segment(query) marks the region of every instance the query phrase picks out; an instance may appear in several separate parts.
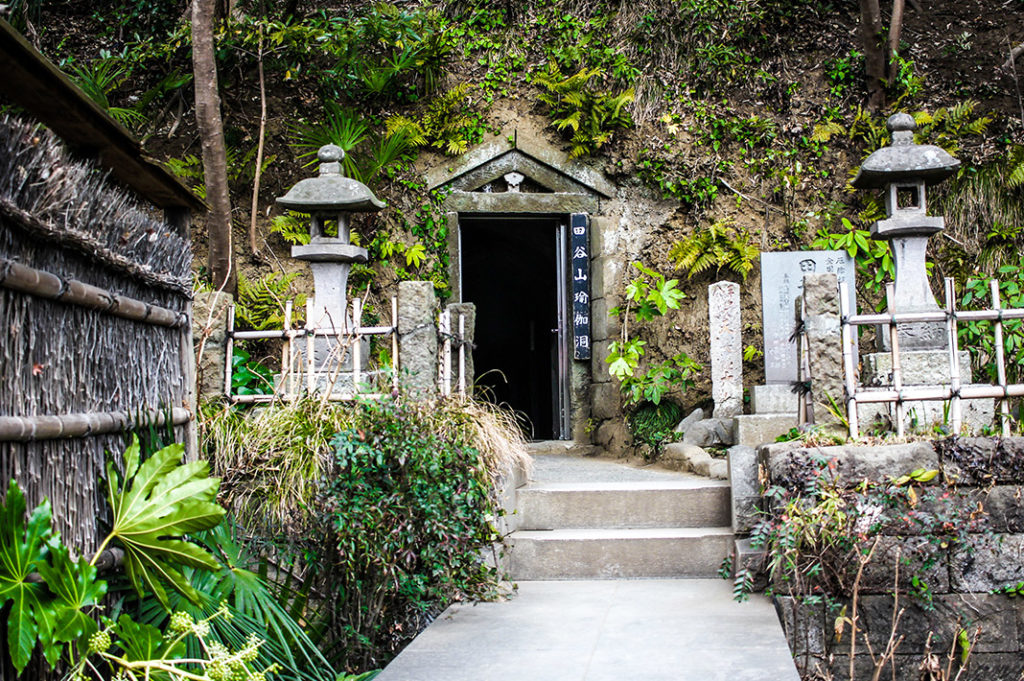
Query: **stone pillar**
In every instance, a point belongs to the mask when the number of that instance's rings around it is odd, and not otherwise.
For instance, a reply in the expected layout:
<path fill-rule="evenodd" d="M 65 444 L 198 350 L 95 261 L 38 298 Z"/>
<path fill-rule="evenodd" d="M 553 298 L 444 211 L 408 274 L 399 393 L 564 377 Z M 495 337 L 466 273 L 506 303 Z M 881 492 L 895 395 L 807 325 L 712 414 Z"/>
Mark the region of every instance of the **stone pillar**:
<path fill-rule="evenodd" d="M 475 341 L 475 326 L 476 308 L 474 303 L 451 303 L 446 307 L 450 314 L 452 334 L 457 336 L 459 332 L 459 322 L 460 314 L 464 319 L 464 340 L 469 344 L 465 346 L 465 366 L 466 394 L 470 396 L 473 394 L 473 384 L 475 376 L 472 348 Z M 452 357 L 451 394 L 457 394 L 459 386 L 459 347 L 453 343 Z"/>
<path fill-rule="evenodd" d="M 845 401 L 838 280 L 834 273 L 805 274 L 803 291 L 804 313 L 804 326 L 807 336 L 814 421 L 818 425 L 838 422 L 829 410 L 833 401 L 842 410 Z"/>
<path fill-rule="evenodd" d="M 201 291 L 194 295 L 192 321 L 194 350 L 196 354 L 196 367 L 197 395 L 200 400 L 223 397 L 225 384 L 227 309 L 234 302 L 232 295 L 221 292 Z"/>
<path fill-rule="evenodd" d="M 398 309 L 399 365 L 410 393 L 416 397 L 429 397 L 437 392 L 437 363 L 438 337 L 436 325 L 437 302 L 433 284 L 427 281 L 405 281 L 398 284 Z"/>
<path fill-rule="evenodd" d="M 741 413 L 743 404 L 741 316 L 740 311 L 740 286 L 732 282 L 717 282 L 708 288 L 710 348 L 712 383 L 712 394 L 714 402 L 713 418 L 731 418 Z"/>

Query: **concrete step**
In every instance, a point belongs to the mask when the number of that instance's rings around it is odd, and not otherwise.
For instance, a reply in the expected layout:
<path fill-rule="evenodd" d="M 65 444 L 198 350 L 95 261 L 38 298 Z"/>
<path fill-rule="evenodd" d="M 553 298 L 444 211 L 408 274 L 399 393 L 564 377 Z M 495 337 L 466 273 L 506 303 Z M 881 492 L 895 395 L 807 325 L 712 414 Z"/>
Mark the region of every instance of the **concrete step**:
<path fill-rule="evenodd" d="M 726 527 L 707 528 L 582 529 L 536 530 L 519 530 L 511 534 L 510 569 L 512 578 L 518 580 L 648 578 L 685 577 L 714 577 L 722 562 L 732 549 L 733 537 L 731 529 Z"/>
<path fill-rule="evenodd" d="M 517 507 L 520 518 L 520 530 L 548 530 L 574 528 L 617 528 L 718 527 L 730 524 L 730 489 L 726 482 L 692 476 L 687 479 L 658 481 L 588 482 L 552 482 L 531 484 L 517 490 Z"/>

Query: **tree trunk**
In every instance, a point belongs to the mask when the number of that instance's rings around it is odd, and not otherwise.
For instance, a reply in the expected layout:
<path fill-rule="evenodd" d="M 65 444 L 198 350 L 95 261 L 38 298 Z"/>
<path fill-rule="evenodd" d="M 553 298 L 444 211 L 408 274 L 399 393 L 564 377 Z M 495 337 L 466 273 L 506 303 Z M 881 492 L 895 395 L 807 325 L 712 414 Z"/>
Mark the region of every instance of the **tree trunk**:
<path fill-rule="evenodd" d="M 905 6 L 904 0 L 894 0 L 889 32 L 888 47 L 886 58 L 888 62 L 889 74 L 890 81 L 895 75 L 894 70 L 895 58 L 899 52 L 899 46 Z"/>
<path fill-rule="evenodd" d="M 226 155 L 214 48 L 213 27 L 217 0 L 192 0 L 193 60 L 197 126 L 201 141 L 207 203 L 211 206 L 207 218 L 208 240 L 208 266 L 213 286 L 234 294 L 236 286 L 236 274 L 232 264 L 231 204 L 228 191 Z"/>
<path fill-rule="evenodd" d="M 882 34 L 882 25 L 879 0 L 859 0 L 861 15 L 861 22 L 860 29 L 865 55 L 865 67 L 867 80 L 868 100 L 868 108 L 877 111 L 884 105 L 885 97 L 884 81 L 886 70 L 886 64 L 885 45 Z"/>

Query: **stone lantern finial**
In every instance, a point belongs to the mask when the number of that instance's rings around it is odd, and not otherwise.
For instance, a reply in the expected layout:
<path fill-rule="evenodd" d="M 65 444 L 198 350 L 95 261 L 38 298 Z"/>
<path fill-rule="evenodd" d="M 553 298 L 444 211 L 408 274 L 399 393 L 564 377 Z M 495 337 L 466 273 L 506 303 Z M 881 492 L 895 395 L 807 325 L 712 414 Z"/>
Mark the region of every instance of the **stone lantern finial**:
<path fill-rule="evenodd" d="M 933 145 L 916 144 L 914 140 L 915 120 L 909 114 L 899 113 L 888 117 L 887 128 L 892 134 L 892 144 L 875 151 L 864 161 L 853 182 L 854 187 L 864 189 L 885 188 L 886 218 L 872 224 L 870 228 L 873 239 L 890 241 L 895 265 L 895 291 L 889 312 L 918 312 L 939 310 L 928 283 L 925 258 L 928 236 L 944 229 L 944 217 L 927 215 L 926 186 L 938 183 L 955 173 L 961 163 L 943 149 Z M 900 325 L 900 346 L 909 350 L 942 349 L 947 342 L 942 324 L 925 323 Z"/>
<path fill-rule="evenodd" d="M 314 309 L 337 329 L 344 329 L 349 321 L 346 315 L 346 298 L 347 278 L 352 262 L 367 262 L 367 250 L 350 243 L 349 218 L 350 213 L 377 212 L 385 206 L 364 183 L 344 175 L 342 164 L 346 152 L 337 145 L 329 144 L 321 147 L 317 154 L 320 164 L 318 176 L 300 180 L 284 196 L 277 199 L 277 203 L 287 209 L 310 214 L 310 242 L 292 247 L 292 257 L 310 262 L 314 280 Z M 337 228 L 336 234 L 328 234 L 332 220 Z M 327 351 L 317 347 L 317 355 L 323 355 Z"/>

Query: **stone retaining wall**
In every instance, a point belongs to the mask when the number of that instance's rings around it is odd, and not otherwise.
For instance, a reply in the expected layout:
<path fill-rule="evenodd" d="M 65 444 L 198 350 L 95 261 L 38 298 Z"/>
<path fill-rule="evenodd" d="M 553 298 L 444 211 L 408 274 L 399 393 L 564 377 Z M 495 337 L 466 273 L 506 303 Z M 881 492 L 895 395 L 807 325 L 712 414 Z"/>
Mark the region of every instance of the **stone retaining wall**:
<path fill-rule="evenodd" d="M 899 608 L 905 608 L 896 633 L 904 638 L 895 655 L 895 677 L 887 667 L 880 678 L 913 680 L 939 678 L 923 675 L 920 667 L 928 636 L 945 670 L 946 657 L 961 626 L 972 634 L 978 626 L 981 630 L 966 672 L 958 678 L 991 681 L 1019 681 L 1024 670 L 1024 600 L 992 591 L 1024 580 L 1024 438 L 952 438 L 940 441 L 881 446 L 804 447 L 801 443 L 780 443 L 759 447 L 758 461 L 763 483 L 791 488 L 798 484 L 797 472 L 816 457 L 826 457 L 842 484 L 851 488 L 863 480 L 881 481 L 905 475 L 916 469 L 938 469 L 939 475 L 931 482 L 916 486 L 920 491 L 951 492 L 952 503 L 964 518 L 980 521 L 977 528 L 970 524 L 972 550 L 953 542 L 947 546 L 937 545 L 937 562 L 922 573 L 933 598 L 930 606 L 905 594 L 913 588 L 909 577 L 915 565 L 901 565 Z M 776 603 L 795 657 L 806 678 L 849 679 L 849 626 L 840 642 L 835 642 L 835 612 L 828 612 L 824 605 L 805 605 L 787 594 L 788 588 L 780 582 L 773 585 Z M 892 632 L 894 575 L 892 566 L 898 549 L 903 557 L 935 538 L 909 531 L 880 536 L 872 564 L 863 572 L 858 609 L 861 629 L 867 632 L 874 655 L 880 655 Z M 871 650 L 859 639 L 855 663 L 857 679 L 871 679 Z M 835 676 L 815 677 L 811 672 L 817 667 Z M 922 501 L 921 513 L 939 512 Z M 766 496 L 761 503 L 765 510 L 769 502 Z"/>

